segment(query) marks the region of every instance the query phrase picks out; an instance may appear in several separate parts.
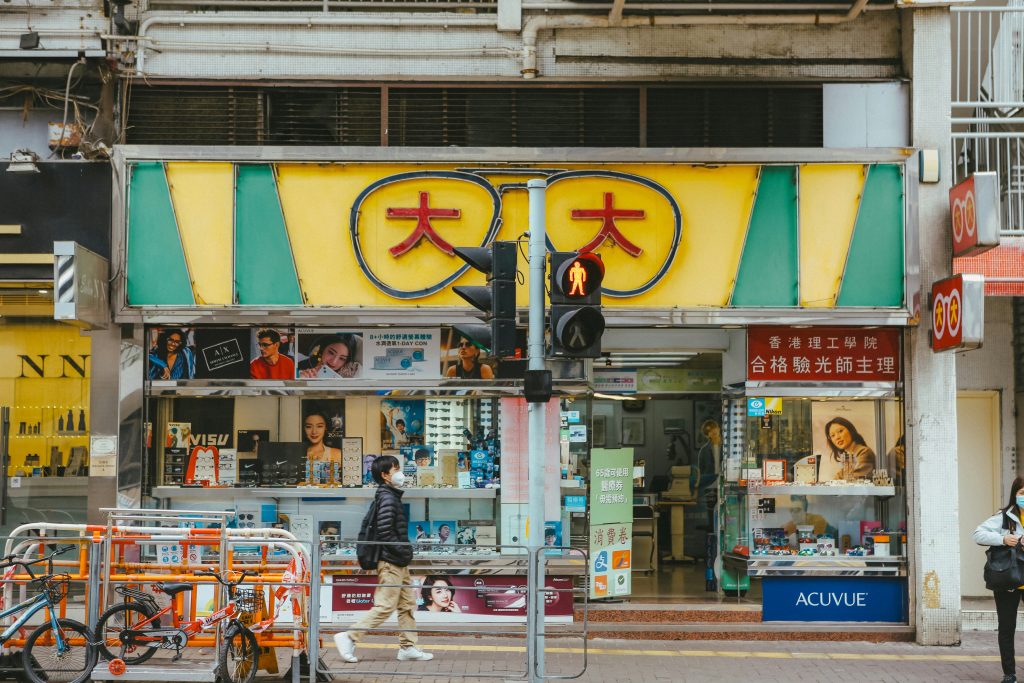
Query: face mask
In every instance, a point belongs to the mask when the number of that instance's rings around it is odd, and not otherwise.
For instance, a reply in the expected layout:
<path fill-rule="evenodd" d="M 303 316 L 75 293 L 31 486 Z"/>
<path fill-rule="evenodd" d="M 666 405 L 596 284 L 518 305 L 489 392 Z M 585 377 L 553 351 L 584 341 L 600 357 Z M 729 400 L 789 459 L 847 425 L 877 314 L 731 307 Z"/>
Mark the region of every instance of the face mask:
<path fill-rule="evenodd" d="M 1024 495 L 1017 495 L 1016 498 L 1016 505 L 1020 508 L 1024 509 Z"/>
<path fill-rule="evenodd" d="M 392 474 L 390 482 L 393 487 L 400 488 L 404 486 L 405 482 L 405 476 L 403 472 L 399 471 L 393 474 Z"/>

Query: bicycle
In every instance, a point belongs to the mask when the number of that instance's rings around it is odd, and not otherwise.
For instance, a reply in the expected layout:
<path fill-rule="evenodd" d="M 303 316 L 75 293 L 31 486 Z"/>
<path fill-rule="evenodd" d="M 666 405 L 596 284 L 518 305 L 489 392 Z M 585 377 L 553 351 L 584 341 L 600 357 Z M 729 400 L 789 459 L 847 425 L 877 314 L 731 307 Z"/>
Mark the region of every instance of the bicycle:
<path fill-rule="evenodd" d="M 0 611 L 0 619 L 22 613 L 0 636 L 0 647 L 20 631 L 35 614 L 44 609 L 48 610 L 48 619 L 29 634 L 22 651 L 23 670 L 30 683 L 81 683 L 89 678 L 97 659 L 92 635 L 87 626 L 77 621 L 57 616 L 60 604 L 67 595 L 70 578 L 68 574 L 53 575 L 53 558 L 74 549 L 74 545 L 60 546 L 48 555 L 34 560 L 18 559 L 16 555 L 10 555 L 0 560 L 0 570 L 21 566 L 29 576 L 29 583 L 38 585 L 40 592 L 32 598 Z M 37 577 L 30 567 L 48 561 L 47 575 Z"/>
<path fill-rule="evenodd" d="M 239 614 L 259 612 L 262 602 L 257 592 L 236 589 L 248 576 L 256 576 L 257 572 L 247 570 L 240 572 L 225 572 L 241 574 L 239 580 L 231 581 L 212 571 L 198 571 L 196 575 L 212 577 L 228 589 L 229 602 L 209 617 L 184 622 L 176 607 L 175 595 L 193 590 L 192 583 L 153 583 L 153 590 L 167 595 L 172 599 L 168 607 L 159 608 L 152 594 L 122 585 L 114 589 L 127 600 L 108 609 L 99 617 L 97 625 L 99 651 L 109 662 L 109 670 L 116 675 L 124 672 L 126 666 L 144 663 L 160 649 L 175 650 L 173 661 L 179 661 L 190 638 L 226 619 L 228 623 L 224 631 L 218 659 L 221 678 L 232 683 L 251 683 L 256 676 L 259 651 L 254 633 L 237 618 Z M 170 614 L 170 627 L 161 627 L 161 618 Z M 116 655 L 111 648 L 119 650 Z"/>

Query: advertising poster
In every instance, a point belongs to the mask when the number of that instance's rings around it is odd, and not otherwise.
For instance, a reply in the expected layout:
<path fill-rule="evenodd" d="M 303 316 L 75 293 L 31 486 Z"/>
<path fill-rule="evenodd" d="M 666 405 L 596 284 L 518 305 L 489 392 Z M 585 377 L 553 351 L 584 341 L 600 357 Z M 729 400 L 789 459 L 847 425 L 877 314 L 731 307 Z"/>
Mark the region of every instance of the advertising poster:
<path fill-rule="evenodd" d="M 384 400 L 380 402 L 381 416 L 381 444 L 384 449 L 398 449 L 404 446 L 423 444 L 425 404 L 423 399 L 417 400 Z"/>
<path fill-rule="evenodd" d="M 874 403 L 870 401 L 814 401 L 811 406 L 812 422 L 812 441 L 814 453 L 820 455 L 818 480 L 822 482 L 841 479 L 871 478 L 878 461 L 876 454 L 877 434 Z"/>
<path fill-rule="evenodd" d="M 365 346 L 365 363 L 364 376 L 372 378 L 390 378 L 435 379 L 439 377 L 440 359 L 440 329 L 397 329 L 393 328 L 380 330 L 368 330 L 364 332 Z"/>
<path fill-rule="evenodd" d="M 251 335 L 249 330 L 244 328 L 219 328 L 197 327 L 195 331 L 196 367 L 195 379 L 245 379 L 249 377 L 249 348 Z"/>
<path fill-rule="evenodd" d="M 249 350 L 249 378 L 261 380 L 295 380 L 296 374 L 294 356 L 294 336 L 289 328 L 265 328 L 252 329 Z"/>
<path fill-rule="evenodd" d="M 466 338 L 460 336 L 451 328 L 446 328 L 442 334 L 441 349 L 441 375 L 446 378 L 463 379 L 489 380 L 497 377 L 496 360 Z"/>
<path fill-rule="evenodd" d="M 190 448 L 194 446 L 215 446 L 219 448 L 234 448 L 234 413 L 235 403 L 233 398 L 206 398 L 178 397 L 173 402 L 173 423 L 186 423 L 191 426 L 186 445 Z"/>
<path fill-rule="evenodd" d="M 363 353 L 364 341 L 362 332 L 347 330 L 327 330 L 320 328 L 296 328 L 296 367 L 298 379 L 323 380 L 333 380 L 363 377 Z"/>
<path fill-rule="evenodd" d="M 420 575 L 412 577 L 413 584 L 417 586 L 417 621 L 425 623 L 476 622 L 505 622 L 526 623 L 526 577 L 508 576 L 465 576 Z M 346 623 L 356 620 L 372 607 L 376 576 L 370 575 L 334 576 L 332 603 L 332 621 Z M 546 577 L 544 586 L 559 591 L 546 593 L 546 621 L 562 623 L 571 622 L 573 617 L 572 578 L 568 577 Z M 395 620 L 393 615 L 386 624 Z"/>
<path fill-rule="evenodd" d="M 627 596 L 631 591 L 631 567 L 632 523 L 591 525 L 590 539 L 589 543 L 592 575 L 591 598 L 603 598 Z"/>
<path fill-rule="evenodd" d="M 345 399 L 302 399 L 303 423 L 302 427 L 303 443 L 307 445 L 308 455 L 313 459 L 325 460 L 341 463 L 341 450 L 345 433 Z"/>
<path fill-rule="evenodd" d="M 195 332 L 193 328 L 149 328 L 148 333 L 148 344 L 147 371 L 149 380 L 184 380 L 193 379 L 196 375 L 196 365 Z"/>
<path fill-rule="evenodd" d="M 631 574 L 633 479 L 633 448 L 614 449 L 591 449 L 591 483 L 590 509 L 591 529 L 589 543 L 589 552 L 592 580 L 590 594 L 591 598 L 604 598 L 625 596 L 631 593 Z"/>

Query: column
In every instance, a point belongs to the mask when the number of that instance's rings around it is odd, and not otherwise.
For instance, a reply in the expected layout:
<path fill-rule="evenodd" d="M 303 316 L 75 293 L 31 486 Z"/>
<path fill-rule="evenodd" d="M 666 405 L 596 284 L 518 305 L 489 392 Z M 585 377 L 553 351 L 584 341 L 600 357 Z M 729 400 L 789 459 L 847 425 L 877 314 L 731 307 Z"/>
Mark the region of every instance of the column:
<path fill-rule="evenodd" d="M 907 224 L 908 231 L 916 231 L 920 247 L 920 291 L 908 291 L 908 297 L 920 296 L 922 323 L 907 334 L 907 445 L 908 449 L 910 588 L 917 643 L 928 645 L 951 645 L 960 642 L 960 554 L 958 528 L 956 389 L 955 354 L 934 354 L 929 347 L 929 297 L 931 282 L 951 274 L 951 241 L 948 201 L 950 182 L 950 102 L 951 70 L 950 15 L 947 7 L 904 11 L 904 64 L 912 79 L 911 125 L 913 146 L 920 149 L 939 149 L 942 172 L 941 183 L 921 185 L 914 176 L 909 179 L 908 201 L 917 193 L 917 224 Z"/>

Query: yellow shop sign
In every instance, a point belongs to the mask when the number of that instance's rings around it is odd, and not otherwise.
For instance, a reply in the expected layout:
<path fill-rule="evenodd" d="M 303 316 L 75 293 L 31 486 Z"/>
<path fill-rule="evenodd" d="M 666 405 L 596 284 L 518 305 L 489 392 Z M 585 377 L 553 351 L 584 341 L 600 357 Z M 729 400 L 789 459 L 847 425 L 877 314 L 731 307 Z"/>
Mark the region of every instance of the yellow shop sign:
<path fill-rule="evenodd" d="M 314 307 L 464 306 L 450 286 L 480 281 L 453 252 L 453 248 L 522 238 L 528 227 L 527 179 L 546 177 L 549 250 L 598 252 L 606 264 L 605 305 L 633 308 L 898 307 L 904 306 L 904 181 L 902 164 L 705 165 L 677 164 L 576 164 L 557 168 L 423 164 L 132 162 L 128 164 L 126 288 L 129 307 L 305 306 Z"/>

